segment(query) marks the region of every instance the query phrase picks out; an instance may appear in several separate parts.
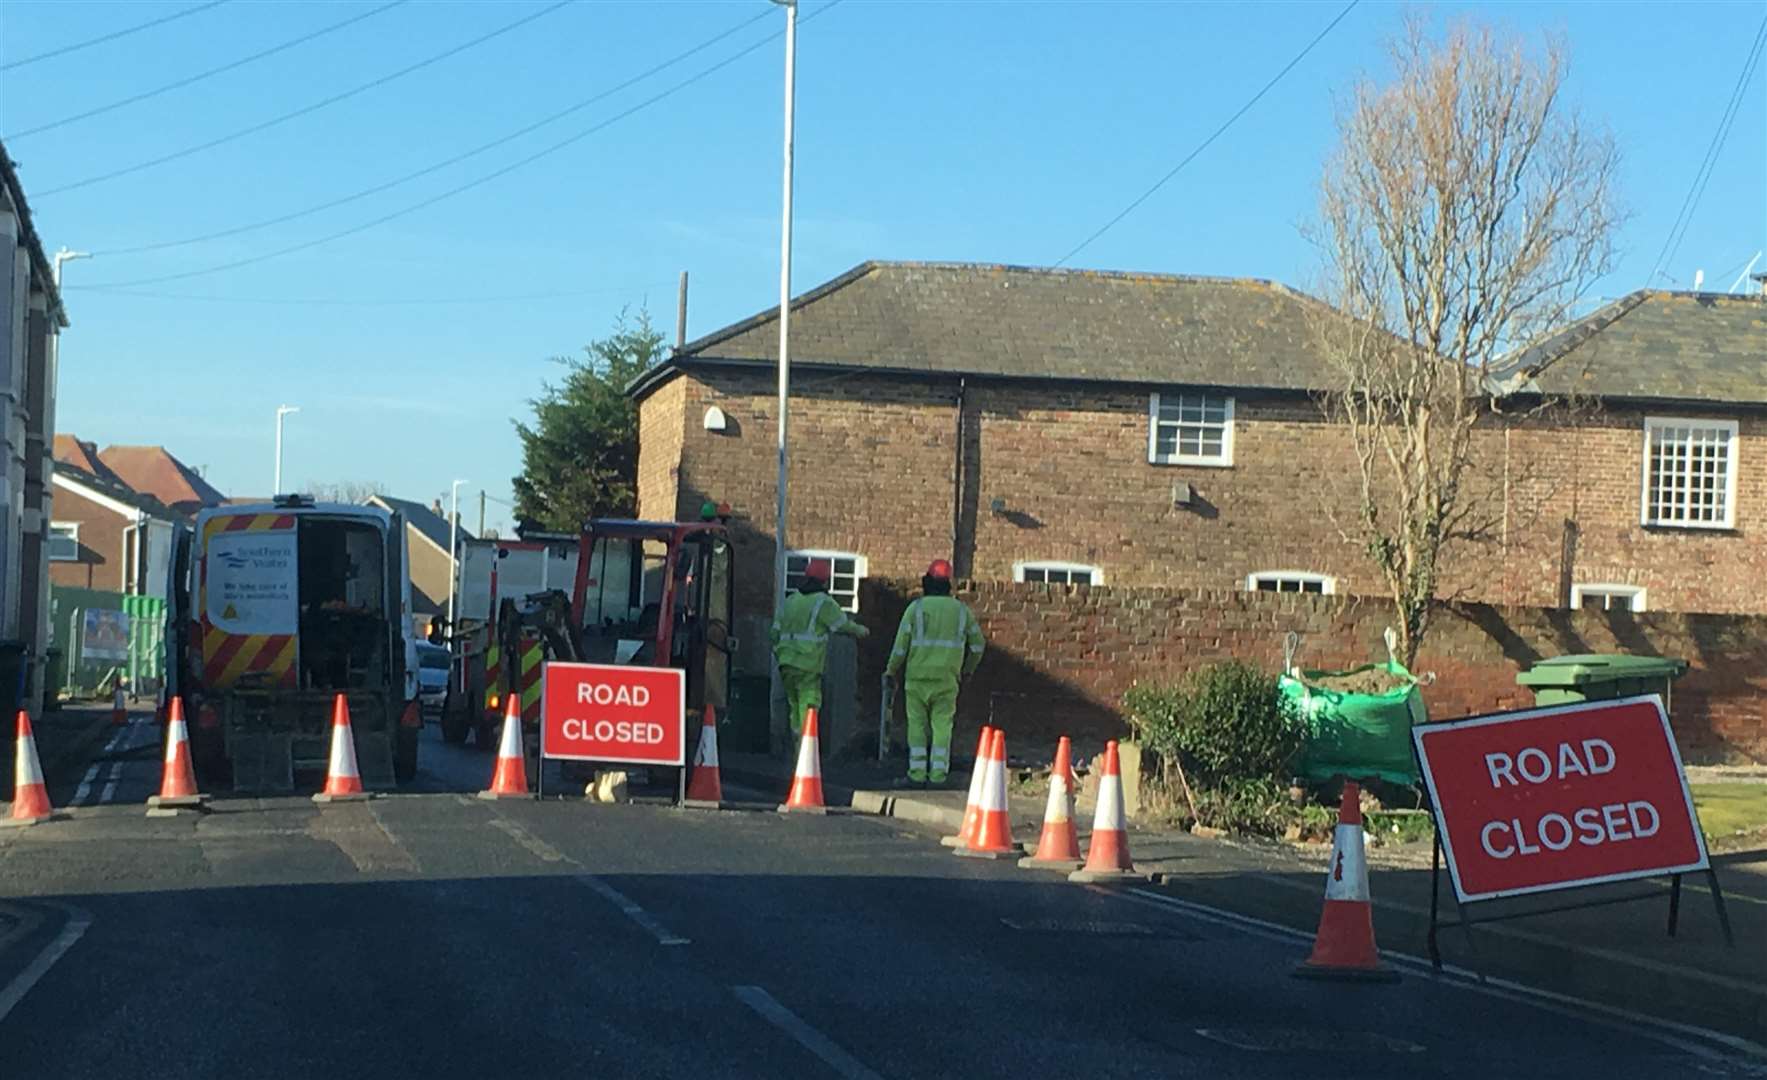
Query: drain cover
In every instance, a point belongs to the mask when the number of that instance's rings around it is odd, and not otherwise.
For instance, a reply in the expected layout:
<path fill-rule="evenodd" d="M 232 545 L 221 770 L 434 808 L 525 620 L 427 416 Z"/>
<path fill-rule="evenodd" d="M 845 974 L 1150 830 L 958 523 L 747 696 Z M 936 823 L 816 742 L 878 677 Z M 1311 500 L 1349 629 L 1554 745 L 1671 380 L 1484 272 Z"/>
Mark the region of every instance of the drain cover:
<path fill-rule="evenodd" d="M 1426 1048 L 1420 1044 L 1371 1032 L 1347 1032 L 1326 1029 L 1269 1027 L 1196 1028 L 1196 1035 L 1242 1050 L 1258 1052 L 1377 1052 L 1395 1054 L 1413 1054 L 1423 1052 Z"/>

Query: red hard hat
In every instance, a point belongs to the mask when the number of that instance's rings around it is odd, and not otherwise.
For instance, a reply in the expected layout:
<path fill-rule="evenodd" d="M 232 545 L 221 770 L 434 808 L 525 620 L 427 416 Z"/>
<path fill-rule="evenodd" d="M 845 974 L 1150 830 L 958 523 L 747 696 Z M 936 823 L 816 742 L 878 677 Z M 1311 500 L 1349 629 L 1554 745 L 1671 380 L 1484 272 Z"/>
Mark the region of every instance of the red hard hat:
<path fill-rule="evenodd" d="M 946 559 L 936 559 L 928 567 L 926 576 L 934 579 L 949 580 L 952 576 L 952 566 Z"/>
<path fill-rule="evenodd" d="M 809 560 L 806 565 L 803 576 L 808 579 L 824 582 L 828 582 L 831 575 L 831 564 L 829 560 L 817 558 Z"/>

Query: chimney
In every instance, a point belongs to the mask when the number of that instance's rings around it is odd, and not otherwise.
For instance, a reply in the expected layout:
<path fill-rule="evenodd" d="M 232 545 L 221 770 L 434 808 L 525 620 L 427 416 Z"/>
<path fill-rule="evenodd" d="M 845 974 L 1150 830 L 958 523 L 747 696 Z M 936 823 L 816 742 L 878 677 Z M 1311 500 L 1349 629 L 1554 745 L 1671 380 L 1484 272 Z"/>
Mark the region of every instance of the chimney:
<path fill-rule="evenodd" d="M 439 497 L 434 500 L 431 508 L 433 513 L 439 516 L 446 517 L 441 499 Z"/>

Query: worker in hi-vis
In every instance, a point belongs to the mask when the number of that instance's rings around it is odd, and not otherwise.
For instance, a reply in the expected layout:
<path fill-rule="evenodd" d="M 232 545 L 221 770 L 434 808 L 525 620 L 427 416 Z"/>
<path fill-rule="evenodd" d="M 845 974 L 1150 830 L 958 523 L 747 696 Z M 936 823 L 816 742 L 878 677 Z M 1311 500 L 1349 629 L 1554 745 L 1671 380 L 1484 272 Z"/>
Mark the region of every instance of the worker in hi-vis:
<path fill-rule="evenodd" d="M 951 773 L 951 728 L 957 717 L 957 683 L 971 676 L 982 661 L 982 627 L 962 602 L 951 597 L 951 563 L 936 558 L 920 580 L 921 594 L 902 614 L 902 624 L 896 628 L 896 645 L 890 652 L 889 679 L 903 678 L 908 710 L 908 781 L 918 784 L 942 784 Z"/>

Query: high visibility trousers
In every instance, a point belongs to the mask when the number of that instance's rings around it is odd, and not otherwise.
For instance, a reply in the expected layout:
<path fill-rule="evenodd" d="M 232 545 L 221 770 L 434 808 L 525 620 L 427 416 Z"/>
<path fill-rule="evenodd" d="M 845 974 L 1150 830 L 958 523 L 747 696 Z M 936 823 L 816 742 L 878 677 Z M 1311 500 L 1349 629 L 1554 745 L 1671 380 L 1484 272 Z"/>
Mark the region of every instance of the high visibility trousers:
<path fill-rule="evenodd" d="M 958 690 L 956 680 L 910 681 L 905 684 L 905 691 L 910 780 L 942 782 L 947 778 L 950 766 L 950 749 Z"/>
<path fill-rule="evenodd" d="M 796 736 L 801 734 L 806 710 L 810 708 L 820 709 L 822 697 L 822 674 L 782 665 L 779 669 L 787 698 L 792 734 Z"/>

